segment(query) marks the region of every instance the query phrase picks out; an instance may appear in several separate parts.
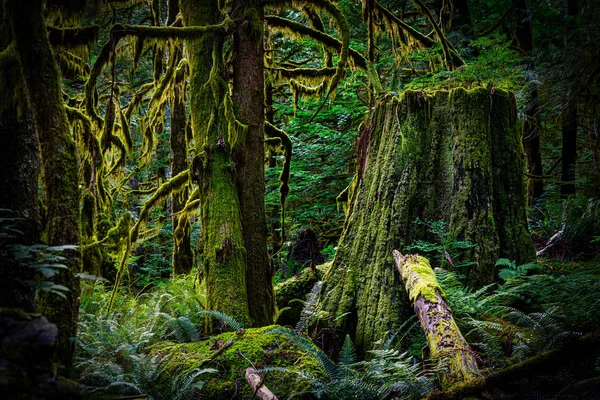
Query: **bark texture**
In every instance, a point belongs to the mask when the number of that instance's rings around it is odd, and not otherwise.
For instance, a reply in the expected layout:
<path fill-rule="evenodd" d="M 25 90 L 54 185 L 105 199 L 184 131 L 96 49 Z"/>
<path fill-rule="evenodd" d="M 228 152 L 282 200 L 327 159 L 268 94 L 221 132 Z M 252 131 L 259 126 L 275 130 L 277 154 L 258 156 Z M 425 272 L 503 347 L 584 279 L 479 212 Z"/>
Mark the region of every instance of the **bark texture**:
<path fill-rule="evenodd" d="M 442 382 L 442 386 L 448 386 L 453 383 L 466 381 L 476 378 L 479 374 L 476 360 L 473 352 L 460 331 L 445 300 L 442 289 L 438 283 L 434 272 L 426 258 L 419 256 L 405 256 L 394 250 L 393 254 L 396 266 L 400 274 L 419 320 L 422 329 L 425 334 L 432 359 L 441 363 L 446 369 Z"/>
<path fill-rule="evenodd" d="M 367 351 L 376 341 L 395 331 L 410 312 L 407 297 L 400 282 L 400 276 L 393 266 L 392 249 L 401 249 L 419 239 L 430 240 L 421 225 L 415 223 L 415 218 L 447 221 L 453 238 L 474 242 L 478 246 L 467 256 L 478 264 L 464 272 L 472 286 L 481 286 L 495 280 L 495 262 L 500 256 L 512 259 L 519 263 L 535 257 L 533 245 L 527 231 L 525 207 L 524 169 L 513 95 L 500 90 L 456 88 L 448 92 L 442 91 L 429 95 L 419 92 L 407 91 L 400 99 L 389 96 L 380 99 L 370 119 L 360 134 L 357 146 L 357 174 L 347 191 L 347 217 L 334 262 L 326 278 L 326 285 L 322 293 L 323 308 L 337 316 L 351 312 L 339 322 L 355 334 L 355 343 Z"/>
<path fill-rule="evenodd" d="M 4 271 L 0 275 L 0 285 L 2 289 L 0 296 L 0 307 L 17 308 L 30 312 L 36 311 L 35 296 L 35 288 L 26 282 L 35 279 L 33 272 L 27 265 L 15 258 L 11 246 L 16 244 L 31 245 L 40 242 L 40 234 L 38 201 L 39 153 L 32 113 L 28 108 L 23 79 L 16 49 L 12 42 L 12 33 L 2 5 L 0 5 L 0 67 L 2 74 L 0 85 L 4 94 L 0 100 L 0 217 L 10 219 L 0 224 L 0 257 Z"/>
<path fill-rule="evenodd" d="M 225 72 L 222 57 L 223 37 L 208 34 L 205 38 L 188 40 L 187 45 L 190 74 L 190 103 L 192 127 L 197 154 L 193 162 L 193 175 L 200 188 L 200 218 L 204 247 L 202 266 L 206 283 L 207 307 L 231 316 L 248 327 L 251 322 L 248 309 L 248 299 L 246 287 L 246 251 L 242 234 L 242 217 L 238 195 L 238 185 L 231 152 L 245 129 L 232 118 L 232 105 L 227 97 L 228 85 L 221 75 Z M 219 13 L 218 2 L 213 0 L 200 3 L 190 0 L 180 2 L 185 26 L 195 26 L 212 25 L 218 23 Z"/>
<path fill-rule="evenodd" d="M 44 185 L 46 200 L 45 239 L 49 245 L 78 245 L 80 237 L 78 166 L 75 143 L 73 139 L 63 103 L 58 68 L 51 49 L 44 21 L 42 0 L 23 1 L 11 0 L 5 2 L 19 55 L 28 98 L 33 114 L 39 142 L 42 165 L 42 181 Z M 62 252 L 67 259 L 65 262 L 69 268 L 61 271 L 55 282 L 70 289 L 63 298 L 51 293 L 41 297 L 39 311 L 59 327 L 58 349 L 59 361 L 69 369 L 71 365 L 74 345 L 70 338 L 76 336 L 79 301 L 79 281 L 73 274 L 81 271 L 80 251 Z"/>
<path fill-rule="evenodd" d="M 275 311 L 275 298 L 272 283 L 274 267 L 268 256 L 266 216 L 264 201 L 265 186 L 264 169 L 264 86 L 263 23 L 264 13 L 261 1 L 253 0 L 237 0 L 234 7 L 242 19 L 241 25 L 234 35 L 233 82 L 233 99 L 238 120 L 247 126 L 245 140 L 235 152 L 239 154 L 236 159 L 240 188 L 239 192 L 241 209 L 243 217 L 242 224 L 244 241 L 247 254 L 247 293 L 250 300 L 249 311 L 254 327 L 272 324 Z"/>

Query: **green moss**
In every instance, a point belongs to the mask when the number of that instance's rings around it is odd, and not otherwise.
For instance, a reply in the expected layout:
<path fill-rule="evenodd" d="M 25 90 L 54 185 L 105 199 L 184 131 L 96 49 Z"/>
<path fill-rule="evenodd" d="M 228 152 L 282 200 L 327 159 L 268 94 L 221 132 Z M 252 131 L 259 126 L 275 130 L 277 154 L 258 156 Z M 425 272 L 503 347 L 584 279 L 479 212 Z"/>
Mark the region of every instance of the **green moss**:
<path fill-rule="evenodd" d="M 266 367 L 279 367 L 288 368 L 294 371 L 302 371 L 319 376 L 320 372 L 318 361 L 290 344 L 285 336 L 278 334 L 265 334 L 278 327 L 274 325 L 255 329 L 247 329 L 241 334 L 232 332 L 219 335 L 210 340 L 188 344 L 160 344 L 153 349 L 152 355 L 164 357 L 162 367 L 164 371 L 158 384 L 170 385 L 172 376 L 191 371 L 195 368 L 215 368 L 218 372 L 212 375 L 202 375 L 205 384 L 200 394 L 206 398 L 217 400 L 222 399 L 246 399 L 252 397 L 252 392 L 244 379 L 245 369 L 253 365 L 258 369 Z M 280 398 L 286 397 L 295 392 L 308 389 L 307 384 L 293 375 L 277 372 L 261 373 L 265 385 Z M 234 343 L 218 356 L 214 357 L 220 347 L 230 340 Z"/>
<path fill-rule="evenodd" d="M 313 287 L 321 278 L 316 276 L 310 268 L 306 268 L 299 274 L 275 286 L 275 292 L 277 305 L 280 311 L 277 321 L 278 324 L 283 325 L 295 326 L 299 319 L 303 308 L 303 303 Z M 317 266 L 318 271 L 322 274 L 326 274 L 331 266 L 330 262 Z"/>
<path fill-rule="evenodd" d="M 478 245 L 467 257 L 478 262 L 477 267 L 465 271 L 474 286 L 490 283 L 495 277 L 494 264 L 500 254 L 530 254 L 531 240 L 527 235 L 526 219 L 522 208 L 524 194 L 519 185 L 522 170 L 520 156 L 519 134 L 510 123 L 515 110 L 509 94 L 503 91 L 480 87 L 471 90 L 459 89 L 433 92 L 406 91 L 399 97 L 388 95 L 379 97 L 370 119 L 365 124 L 358 141 L 357 173 L 346 196 L 347 217 L 333 265 L 327 276 L 322 300 L 323 308 L 338 316 L 351 312 L 353 317 L 340 320 L 340 325 L 356 329 L 355 344 L 360 347 L 370 348 L 374 342 L 389 335 L 410 315 L 410 303 L 402 286 L 399 274 L 393 266 L 392 249 L 400 250 L 418 240 L 435 241 L 433 237 L 415 222 L 415 218 L 448 221 L 454 239 L 470 241 Z M 509 189 L 515 183 L 513 192 Z"/>
<path fill-rule="evenodd" d="M 424 257 L 418 256 L 410 259 L 404 264 L 401 272 L 406 288 L 409 293 L 409 299 L 413 302 L 420 296 L 424 297 L 428 302 L 438 303 L 438 293 L 443 297 L 443 291 L 437 280 L 434 270 L 430 266 L 429 261 Z"/>

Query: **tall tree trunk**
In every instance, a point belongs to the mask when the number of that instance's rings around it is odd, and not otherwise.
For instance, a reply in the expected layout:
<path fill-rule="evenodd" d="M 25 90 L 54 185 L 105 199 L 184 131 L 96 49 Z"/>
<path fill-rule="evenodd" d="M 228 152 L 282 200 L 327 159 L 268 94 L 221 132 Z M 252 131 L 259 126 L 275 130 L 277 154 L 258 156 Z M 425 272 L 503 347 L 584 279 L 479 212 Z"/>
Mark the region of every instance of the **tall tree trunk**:
<path fill-rule="evenodd" d="M 38 195 L 39 155 L 38 146 L 32 114 L 27 105 L 27 100 L 24 93 L 24 84 L 17 53 L 14 45 L 10 45 L 12 40 L 12 32 L 2 5 L 0 5 L 0 61 L 4 78 L 13 87 L 6 87 L 0 103 L 0 211 L 2 218 L 9 218 L 14 220 L 0 226 L 0 256 L 3 261 L 3 270 L 0 276 L 0 285 L 2 289 L 0 296 L 0 307 L 22 309 L 27 312 L 36 311 L 35 296 L 35 288 L 26 281 L 35 279 L 33 272 L 26 264 L 15 258 L 10 246 L 17 244 L 30 245 L 40 242 Z M 17 231 L 10 230 L 8 225 Z"/>
<path fill-rule="evenodd" d="M 561 194 L 564 195 L 574 194 L 576 191 L 576 174 L 575 167 L 577 159 L 577 135 L 578 125 L 577 102 L 576 94 L 571 91 L 566 95 L 567 101 L 565 113 L 563 118 L 562 137 Z M 565 28 L 564 48 L 565 53 L 570 51 L 570 46 L 574 44 L 575 40 L 572 36 L 573 32 L 576 27 L 576 18 L 579 12 L 578 4 L 578 0 L 567 0 L 565 16 L 566 21 Z"/>
<path fill-rule="evenodd" d="M 527 189 L 530 205 L 543 194 L 544 184 L 542 177 L 543 171 L 540 143 L 540 126 L 538 112 L 538 94 L 537 85 L 531 82 L 534 80 L 534 61 L 531 53 L 533 48 L 533 40 L 531 19 L 526 0 L 519 0 L 517 7 L 518 16 L 517 17 L 516 36 L 520 48 L 525 55 L 527 64 L 527 71 L 526 80 L 530 86 L 527 94 L 526 107 L 524 113 L 524 121 L 522 129 L 522 141 L 526 156 L 526 165 L 530 176 L 528 180 Z"/>
<path fill-rule="evenodd" d="M 576 191 L 576 175 L 575 168 L 577 157 L 577 130 L 578 124 L 577 101 L 574 95 L 570 94 L 568 100 L 563 121 L 562 134 L 562 140 L 561 189 L 561 194 L 564 195 L 574 194 Z"/>
<path fill-rule="evenodd" d="M 58 68 L 51 49 L 44 21 L 42 0 L 21 1 L 17 0 L 7 0 L 5 5 L 9 15 L 16 44 L 20 57 L 22 70 L 30 105 L 32 109 L 39 142 L 42 165 L 42 177 L 46 197 L 45 240 L 50 245 L 78 245 L 80 237 L 78 170 L 75 143 L 72 137 L 63 103 Z M 62 270 L 55 282 L 68 288 L 65 298 L 52 294 L 41 295 L 39 311 L 59 327 L 58 354 L 59 361 L 69 369 L 72 362 L 74 343 L 69 339 L 76 336 L 79 301 L 79 281 L 73 274 L 80 271 L 80 251 L 63 251 L 68 269 Z"/>
<path fill-rule="evenodd" d="M 236 132 L 228 132 L 228 122 L 232 130 L 241 129 L 235 122 L 227 120 L 226 111 L 230 116 L 232 106 L 227 104 L 226 96 L 228 85 L 221 75 L 225 72 L 222 57 L 223 38 L 215 35 L 198 40 L 188 40 L 187 44 L 190 73 L 190 104 L 193 132 L 197 155 L 193 163 L 194 176 L 200 187 L 201 212 L 200 219 L 204 246 L 203 267 L 206 284 L 208 308 L 226 313 L 243 324 L 250 325 L 251 320 L 248 309 L 248 299 L 246 287 L 246 253 L 242 231 L 242 215 L 238 193 L 238 184 L 231 153 L 238 139 Z M 219 10 L 217 0 L 204 1 L 200 3 L 193 0 L 182 0 L 181 7 L 185 26 L 196 26 L 218 24 Z M 215 73 L 211 74 L 211 68 L 215 68 Z"/>
<path fill-rule="evenodd" d="M 234 35 L 233 82 L 233 99 L 239 121 L 248 126 L 247 133 L 239 151 L 238 168 L 240 179 L 240 201 L 243 218 L 243 231 L 244 241 L 247 252 L 247 290 L 250 301 L 249 308 L 251 318 L 254 326 L 264 326 L 272 323 L 275 310 L 275 299 L 272 283 L 274 268 L 267 251 L 267 238 L 266 215 L 264 201 L 265 186 L 264 169 L 264 66 L 263 24 L 264 12 L 260 0 L 237 0 L 233 8 L 244 21 Z"/>
<path fill-rule="evenodd" d="M 348 214 L 336 256 L 323 287 L 322 307 L 336 316 L 351 313 L 338 322 L 355 334 L 355 344 L 367 350 L 378 340 L 397 329 L 410 313 L 409 303 L 393 265 L 392 248 L 402 249 L 420 239 L 431 241 L 423 227 L 415 223 L 416 218 L 447 221 L 453 239 L 473 242 L 479 246 L 466 255 L 478 264 L 463 271 L 472 286 L 481 286 L 495 280 L 495 262 L 500 256 L 523 262 L 536 256 L 527 230 L 523 171 L 514 97 L 502 90 L 479 88 L 468 91 L 458 87 L 449 92 L 441 91 L 429 96 L 419 92 L 406 91 L 401 99 L 386 97 L 379 100 L 370 121 L 358 138 L 357 173 L 349 188 Z"/>

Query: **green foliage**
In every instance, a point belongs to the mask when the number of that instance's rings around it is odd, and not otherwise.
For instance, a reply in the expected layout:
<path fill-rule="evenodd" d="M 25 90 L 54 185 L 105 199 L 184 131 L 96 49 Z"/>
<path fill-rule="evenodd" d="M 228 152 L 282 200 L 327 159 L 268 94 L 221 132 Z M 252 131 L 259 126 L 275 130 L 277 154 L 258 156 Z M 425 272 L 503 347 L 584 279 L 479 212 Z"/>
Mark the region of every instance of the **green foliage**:
<path fill-rule="evenodd" d="M 463 259 L 462 253 L 477 246 L 477 245 L 467 241 L 462 241 L 456 240 L 448 229 L 448 223 L 444 221 L 421 220 L 417 218 L 414 223 L 424 226 L 431 235 L 435 241 L 434 242 L 418 240 L 413 244 L 405 247 L 405 252 L 424 252 L 434 259 L 430 261 L 436 261 L 440 267 L 445 267 L 460 271 L 471 266 L 476 265 L 474 261 Z"/>
<path fill-rule="evenodd" d="M 531 271 L 538 271 L 542 269 L 542 267 L 536 263 L 529 263 L 517 266 L 515 261 L 511 261 L 505 258 L 501 258 L 496 262 L 495 267 L 505 267 L 498 270 L 498 277 L 504 281 L 508 281 L 511 279 L 519 278 L 527 275 Z"/>
<path fill-rule="evenodd" d="M 540 244 L 542 248 L 549 245 L 551 240 L 553 244 L 548 248 L 546 255 L 562 258 L 574 259 L 573 258 L 589 259 L 600 254 L 600 246 L 597 239 L 597 234 L 600 230 L 600 200 L 593 198 L 589 199 L 580 194 L 575 195 L 565 199 L 560 196 L 555 188 L 549 188 L 539 201 L 529 211 L 529 223 L 533 235 L 541 240 Z"/>
<path fill-rule="evenodd" d="M 235 331 L 239 331 L 239 330 L 243 329 L 243 325 L 231 317 L 223 313 L 217 311 L 211 310 L 206 310 L 199 313 L 203 314 L 210 315 L 230 328 Z"/>
<path fill-rule="evenodd" d="M 511 41 L 500 35 L 483 36 L 470 41 L 454 31 L 454 40 L 463 42 L 464 47 L 460 50 L 467 63 L 453 71 L 442 70 L 438 72 L 428 73 L 417 76 L 406 85 L 406 89 L 425 90 L 431 90 L 448 89 L 459 86 L 478 86 L 484 84 L 488 84 L 492 86 L 513 91 L 523 85 L 523 69 L 521 65 L 521 56 L 512 45 Z M 413 57 L 422 62 L 432 58 L 432 53 L 437 49 L 424 49 L 415 53 Z"/>
<path fill-rule="evenodd" d="M 29 246 L 17 244 L 10 247 L 15 258 L 23 263 L 36 272 L 38 279 L 34 281 L 28 281 L 29 284 L 43 292 L 50 293 L 66 298 L 65 293 L 70 290 L 62 285 L 56 284 L 51 280 L 63 270 L 68 269 L 67 265 L 60 263 L 68 259 L 60 254 L 64 251 L 76 251 L 79 247 L 74 245 L 50 246 L 43 244 L 36 244 Z"/>
<path fill-rule="evenodd" d="M 263 369 L 262 373 L 276 371 L 296 374 L 299 378 L 307 381 L 311 387 L 310 394 L 320 399 L 381 399 L 393 396 L 399 396 L 404 399 L 415 399 L 424 397 L 433 391 L 434 387 L 430 376 L 424 374 L 416 363 L 405 353 L 385 347 L 370 352 L 371 356 L 368 361 L 357 362 L 353 343 L 347 334 L 337 364 L 327 357 L 320 349 L 315 346 L 310 338 L 285 328 L 279 328 L 267 334 L 277 333 L 286 335 L 292 343 L 304 352 L 309 353 L 318 359 L 323 375 L 319 376 L 282 368 L 268 367 Z M 295 397 L 305 393 L 293 393 L 290 398 Z"/>
<path fill-rule="evenodd" d="M 160 366 L 162 361 L 161 357 L 150 357 L 149 352 L 151 345 L 167 340 L 178 342 L 197 342 L 201 336 L 200 328 L 203 322 L 203 297 L 195 286 L 193 276 L 182 277 L 155 287 L 153 292 L 134 297 L 121 290 L 118 294 L 111 312 L 106 314 L 110 294 L 102 283 L 85 283 L 82 292 L 75 368 L 80 382 L 89 387 L 90 392 L 115 393 L 124 395 L 147 394 L 156 399 L 191 399 L 192 389 L 201 387 L 203 376 L 215 370 L 199 368 L 170 376 L 171 386 L 158 389 L 155 385 L 157 380 L 164 372 Z"/>

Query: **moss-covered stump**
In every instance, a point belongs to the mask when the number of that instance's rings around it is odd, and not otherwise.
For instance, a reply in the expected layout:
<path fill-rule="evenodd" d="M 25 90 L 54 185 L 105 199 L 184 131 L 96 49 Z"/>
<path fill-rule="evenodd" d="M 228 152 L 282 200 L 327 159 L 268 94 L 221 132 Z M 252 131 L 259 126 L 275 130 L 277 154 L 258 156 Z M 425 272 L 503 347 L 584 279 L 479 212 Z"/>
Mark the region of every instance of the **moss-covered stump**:
<path fill-rule="evenodd" d="M 281 367 L 296 371 L 303 371 L 317 376 L 321 373 L 318 367 L 318 361 L 291 344 L 285 336 L 280 334 L 265 334 L 279 326 L 274 325 L 260 328 L 247 329 L 242 332 L 230 332 L 221 334 L 209 340 L 185 344 L 163 343 L 153 349 L 153 356 L 165 357 L 163 361 L 161 379 L 157 384 L 167 386 L 171 384 L 174 377 L 192 373 L 195 368 L 215 368 L 217 373 L 200 375 L 199 379 L 205 382 L 204 386 L 197 394 L 199 398 L 214 400 L 225 399 L 248 399 L 252 397 L 252 392 L 245 379 L 245 369 L 253 366 L 257 369 L 268 367 Z M 265 384 L 278 398 L 287 398 L 290 394 L 308 389 L 308 385 L 294 374 L 279 372 L 259 372 Z"/>
<path fill-rule="evenodd" d="M 418 239 L 433 241 L 424 226 L 415 223 L 416 218 L 446 221 L 454 239 L 474 242 L 478 246 L 467 256 L 478 264 L 464 272 L 472 286 L 480 286 L 495 280 L 495 263 L 500 256 L 521 262 L 534 258 L 534 247 L 528 234 L 525 210 L 524 164 L 516 121 L 514 95 L 501 90 L 481 88 L 470 89 L 456 88 L 449 92 L 441 91 L 431 94 L 407 91 L 399 98 L 388 96 L 379 99 L 370 119 L 360 133 L 357 145 L 357 174 L 345 195 L 347 218 L 333 266 L 325 279 L 323 308 L 338 316 L 351 313 L 339 322 L 349 331 L 355 331 L 355 342 L 359 348 L 368 350 L 373 343 L 398 328 L 411 311 L 398 274 L 393 265 L 392 249 L 403 250 Z"/>
<path fill-rule="evenodd" d="M 285 281 L 278 284 L 275 287 L 276 300 L 279 312 L 276 322 L 280 325 L 289 326 L 295 326 L 299 320 L 304 304 L 304 302 L 314 286 L 328 270 L 332 263 L 330 262 L 316 266 L 318 273 L 322 276 L 316 276 L 311 268 L 307 268 L 303 270 L 298 274 Z"/>
<path fill-rule="evenodd" d="M 576 339 L 559 348 L 542 353 L 520 363 L 469 382 L 458 384 L 447 390 L 435 393 L 429 396 L 428 400 L 460 400 L 464 399 L 479 400 L 491 400 L 504 399 L 508 400 L 529 399 L 552 399 L 565 400 L 569 399 L 588 400 L 595 400 L 599 398 L 600 374 L 597 367 L 600 354 L 600 333 L 596 332 Z"/>

